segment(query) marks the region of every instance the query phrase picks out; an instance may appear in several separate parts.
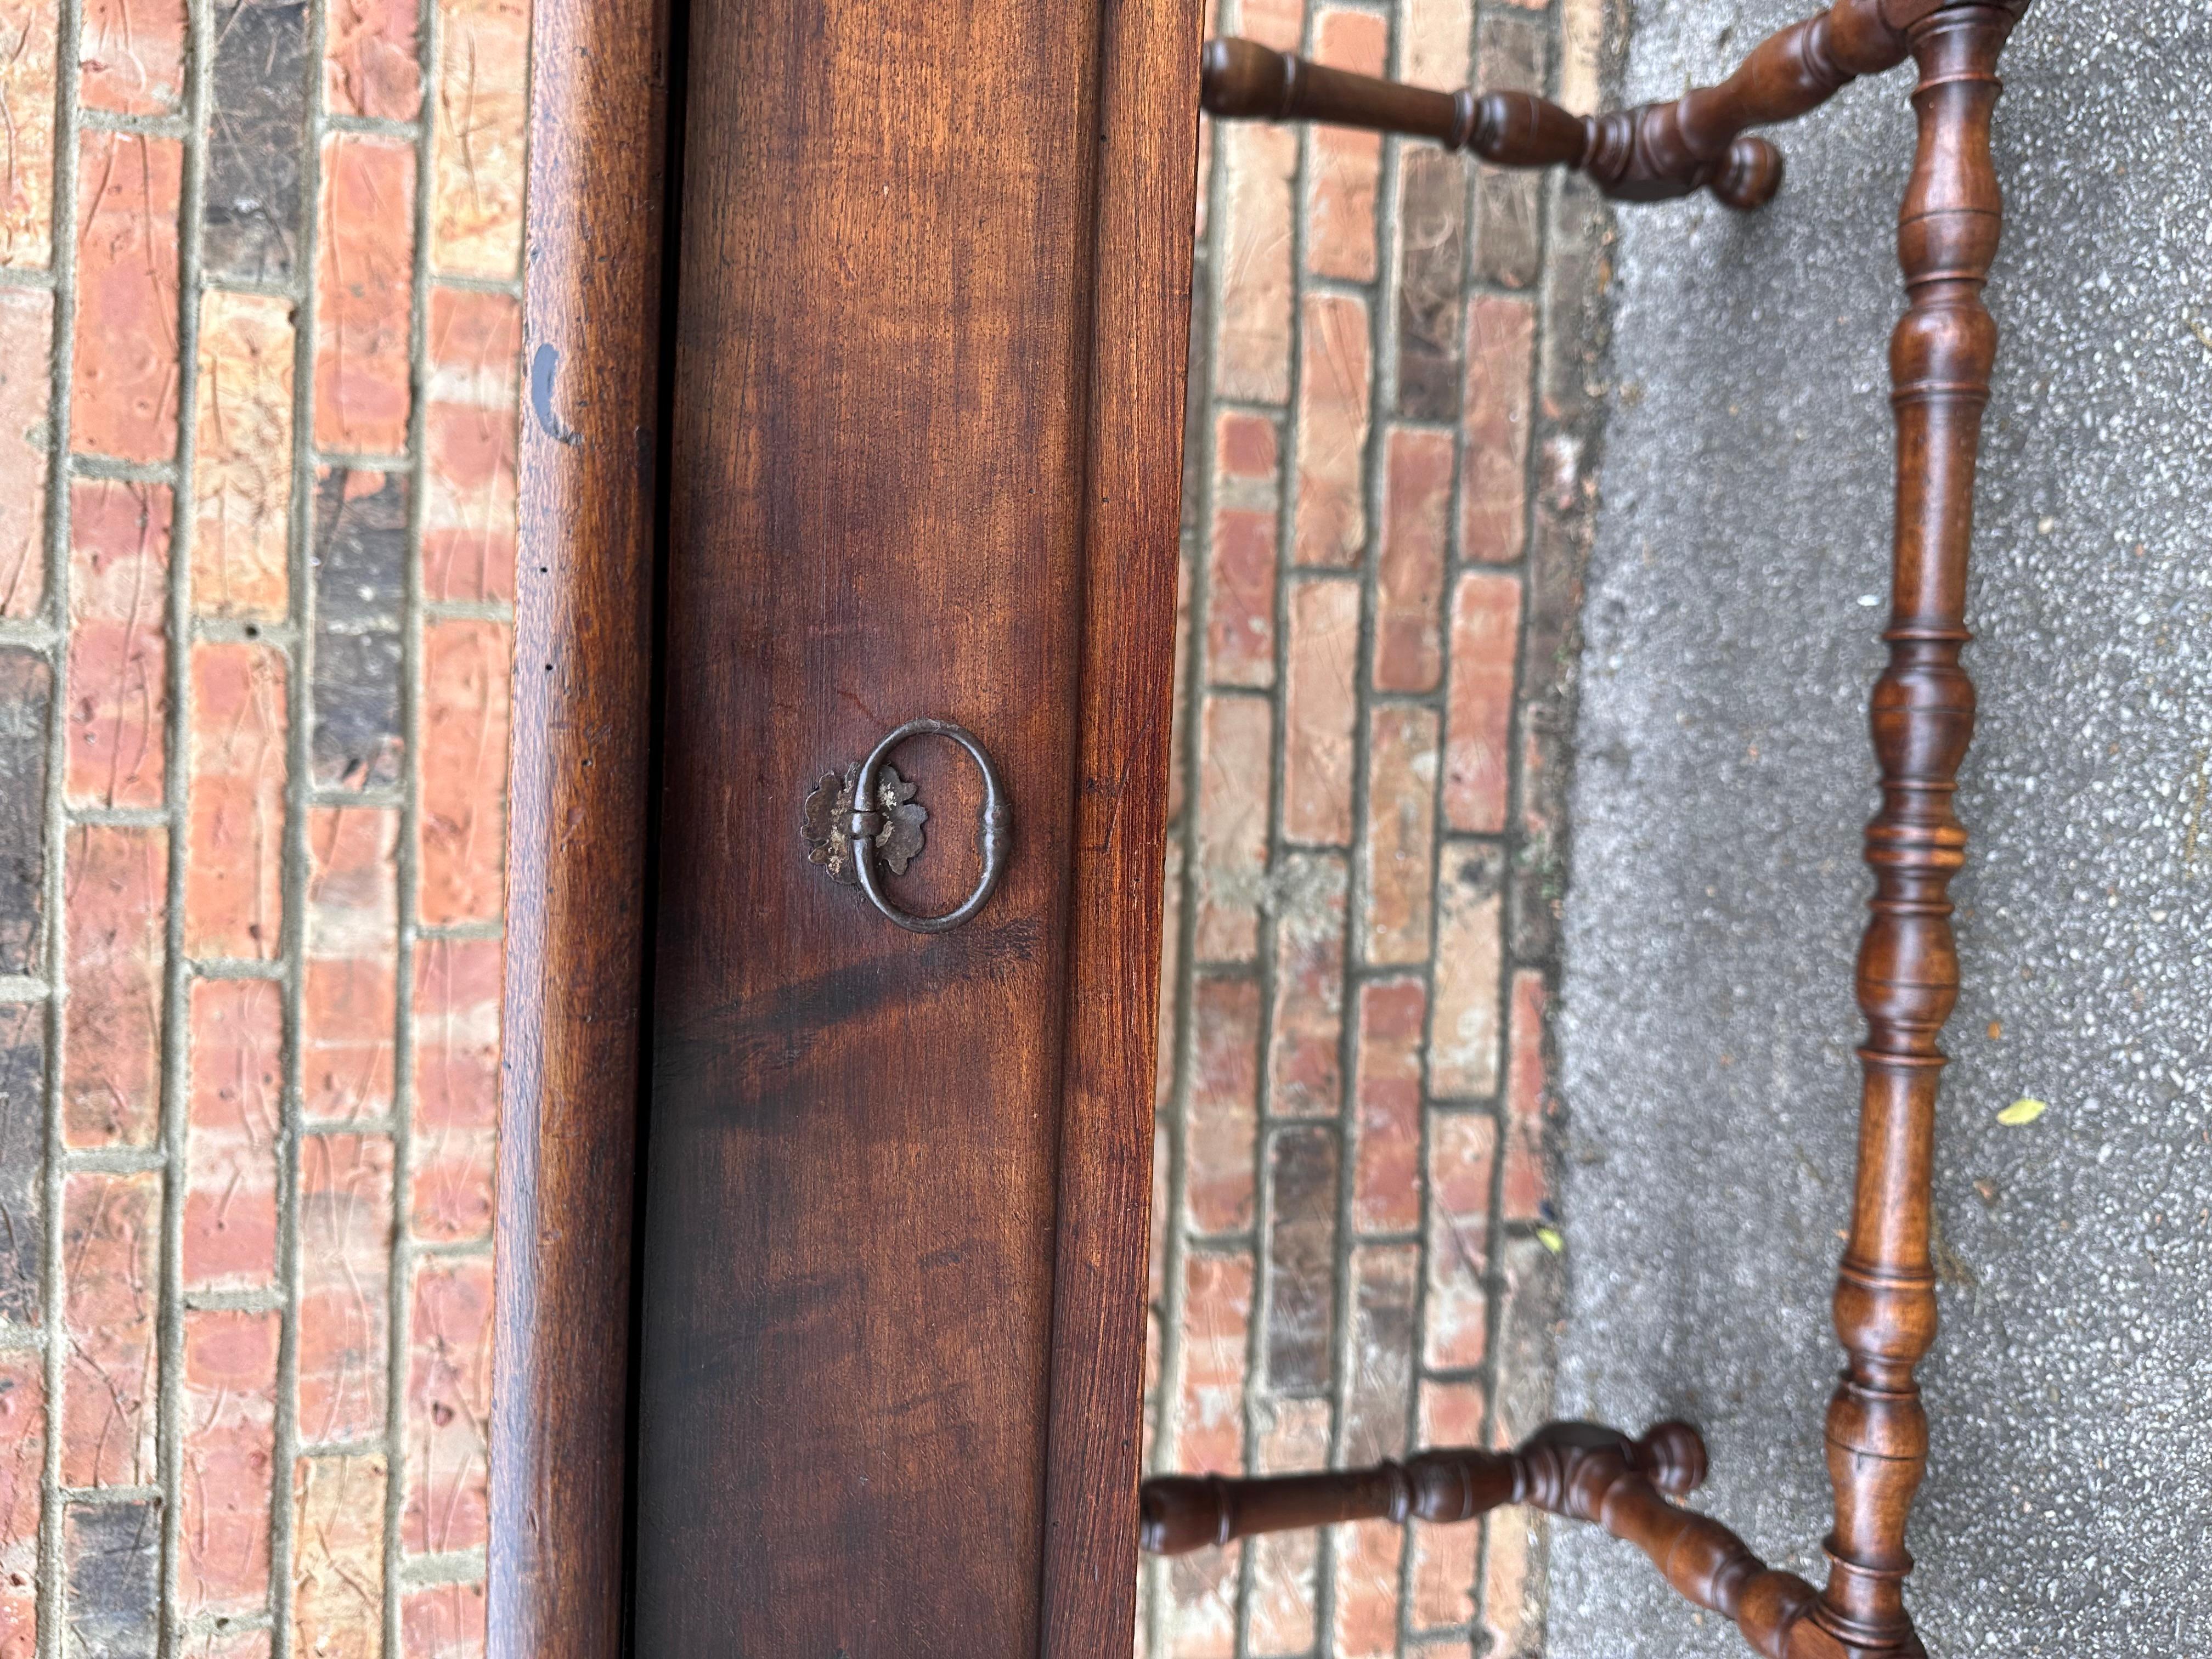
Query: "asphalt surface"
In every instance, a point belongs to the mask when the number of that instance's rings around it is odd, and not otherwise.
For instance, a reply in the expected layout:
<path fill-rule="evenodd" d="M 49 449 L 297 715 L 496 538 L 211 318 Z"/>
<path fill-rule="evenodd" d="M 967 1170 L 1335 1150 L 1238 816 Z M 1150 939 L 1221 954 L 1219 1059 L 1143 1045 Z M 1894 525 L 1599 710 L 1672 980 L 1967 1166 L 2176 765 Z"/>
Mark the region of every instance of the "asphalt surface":
<path fill-rule="evenodd" d="M 2200 0 L 2043 1 L 2008 47 L 1996 131 L 2008 225 L 1990 296 L 2003 334 L 1980 483 L 1970 621 L 1982 714 L 1959 801 L 1974 842 L 1956 892 L 1964 994 L 1950 1031 L 1936 1170 L 1942 1330 L 1922 1377 L 1934 1429 L 1931 1466 L 1913 1522 L 1911 1598 L 1930 1654 L 2132 1659 L 2212 1652 L 2212 824 L 2204 794 L 2212 698 L 2212 137 L 2200 102 L 2212 65 L 2212 11 Z M 1562 1041 L 1570 1161 L 1562 1202 L 1572 1292 L 1561 1353 L 1560 1406 L 1628 1426 L 1679 1413 L 1706 1426 L 1716 1469 L 1704 1500 L 1769 1559 L 1819 1579 L 1828 1506 L 1820 1421 L 1838 1363 L 1827 1304 L 1852 1168 L 1860 1029 L 1850 981 L 1866 892 L 1859 833 L 1875 805 L 1863 703 L 1881 657 L 1892 471 L 1884 348 L 1899 305 L 1892 227 L 1912 145 L 1908 67 L 1779 134 L 1791 171 L 1781 199 L 1748 221 L 1708 204 L 1624 209 L 1601 523 L 1589 586 Z M 1553 1546 L 1549 1652 L 1557 1659 L 1741 1653 L 1739 1638 L 1676 1600 L 1639 1556 L 1588 1528 L 1562 1528 Z M 1626 92 L 1640 100 L 1714 76 L 1803 3 L 1647 2 L 1637 8 Z M 2007 1128 L 1996 1115 L 2021 1097 L 2049 1103 L 2039 1121 Z"/>

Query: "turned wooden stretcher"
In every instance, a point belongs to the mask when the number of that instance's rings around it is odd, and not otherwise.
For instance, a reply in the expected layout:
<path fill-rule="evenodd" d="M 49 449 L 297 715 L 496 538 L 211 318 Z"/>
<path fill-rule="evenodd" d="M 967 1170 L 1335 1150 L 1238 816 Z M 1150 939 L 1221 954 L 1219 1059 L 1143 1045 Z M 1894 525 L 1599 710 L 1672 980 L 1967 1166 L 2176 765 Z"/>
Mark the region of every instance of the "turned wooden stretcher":
<path fill-rule="evenodd" d="M 1990 143 L 2000 52 L 2027 0 L 1843 0 L 1764 41 L 1726 82 L 1671 101 L 1585 118 L 1528 94 L 1424 90 L 1316 65 L 1241 40 L 1212 40 L 1204 50 L 1204 107 L 1216 117 L 1308 119 L 1425 137 L 1503 166 L 1571 166 L 1616 199 L 1651 202 L 1705 190 L 1739 211 L 1763 206 L 1783 181 L 1779 152 L 1747 130 L 1806 114 L 1854 78 L 1915 61 L 1918 144 L 1899 216 L 1899 250 L 1908 305 L 1890 344 L 1897 460 L 1890 658 L 1870 700 L 1882 803 L 1865 836 L 1875 889 L 1856 968 L 1856 998 L 1867 1021 L 1856 1189 L 1832 1308 L 1847 1364 L 1827 1410 L 1826 1444 L 1835 1504 L 1826 1588 L 1764 1566 L 1725 1526 L 1674 1504 L 1703 1480 L 1705 1449 L 1689 1425 L 1662 1424 L 1638 1440 L 1588 1424 L 1551 1424 L 1512 1453 L 1442 1449 L 1369 1469 L 1255 1480 L 1171 1476 L 1144 1483 L 1141 1541 L 1147 1551 L 1171 1554 L 1259 1533 L 1364 1518 L 1461 1522 L 1512 1503 L 1596 1523 L 1642 1549 L 1685 1597 L 1734 1620 L 1753 1650 L 1773 1659 L 1899 1659 L 1924 1653 L 1904 1603 L 1906 1516 L 1925 1468 L 1929 1434 L 1913 1370 L 1932 1345 L 1936 1313 L 1930 1252 L 1930 1168 L 1942 1030 L 1959 994 L 1948 884 L 1962 865 L 1966 835 L 1952 808 L 1957 772 L 1972 731 L 1975 692 L 1960 662 L 1975 465 L 1996 337 L 1981 294 L 1999 240 L 2002 210 Z"/>

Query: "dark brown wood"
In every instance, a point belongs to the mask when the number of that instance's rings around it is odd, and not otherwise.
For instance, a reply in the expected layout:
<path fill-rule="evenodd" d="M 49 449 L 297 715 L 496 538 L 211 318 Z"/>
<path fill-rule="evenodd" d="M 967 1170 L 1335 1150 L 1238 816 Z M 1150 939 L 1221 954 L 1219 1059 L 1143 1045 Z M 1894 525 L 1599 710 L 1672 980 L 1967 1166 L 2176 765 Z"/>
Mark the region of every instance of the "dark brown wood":
<path fill-rule="evenodd" d="M 1139 1367 L 1152 999 L 1174 582 L 1176 455 L 1195 134 L 1188 0 L 1145 9 L 1094 1 L 919 9 L 891 0 L 694 0 L 691 23 L 668 554 L 664 809 L 643 1267 L 635 1650 L 650 1655 L 1058 1656 L 1086 1659 L 1129 1641 Z M 805 794 L 896 726 L 923 714 L 958 722 L 989 750 L 1012 806 L 1012 851 L 998 891 L 967 925 L 934 936 L 900 932 L 805 858 L 799 825 Z M 891 889 L 917 913 L 967 889 L 976 867 L 966 762 L 924 740 L 894 757 L 931 811 L 928 847 Z"/>
<path fill-rule="evenodd" d="M 532 27 L 532 117 L 514 733 L 510 790 L 488 1562 L 489 1654 L 495 1659 L 614 1659 L 621 1650 L 635 1161 L 638 1119 L 655 525 L 654 475 L 668 13 L 665 0 L 537 0 Z"/>

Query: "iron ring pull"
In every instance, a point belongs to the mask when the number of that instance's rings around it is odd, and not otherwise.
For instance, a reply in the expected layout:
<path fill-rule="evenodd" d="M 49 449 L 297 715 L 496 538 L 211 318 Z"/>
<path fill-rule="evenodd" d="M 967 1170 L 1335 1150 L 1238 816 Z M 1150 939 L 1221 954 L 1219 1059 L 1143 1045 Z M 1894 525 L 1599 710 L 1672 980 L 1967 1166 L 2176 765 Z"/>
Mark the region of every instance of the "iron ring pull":
<path fill-rule="evenodd" d="M 861 764 L 853 791 L 854 807 L 846 827 L 860 887 L 881 915 L 904 929 L 921 933 L 943 933 L 971 919 L 988 901 L 1002 875 L 1011 839 L 1011 816 L 1000 781 L 990 758 L 973 734 L 955 723 L 925 718 L 908 721 L 882 738 Z M 919 735 L 942 736 L 961 745 L 977 765 L 985 786 L 981 823 L 982 872 L 975 887 L 955 909 L 936 916 L 918 916 L 898 907 L 883 891 L 875 866 L 875 837 L 882 827 L 882 817 L 863 805 L 875 800 L 878 769 L 890 752 L 908 739 Z"/>

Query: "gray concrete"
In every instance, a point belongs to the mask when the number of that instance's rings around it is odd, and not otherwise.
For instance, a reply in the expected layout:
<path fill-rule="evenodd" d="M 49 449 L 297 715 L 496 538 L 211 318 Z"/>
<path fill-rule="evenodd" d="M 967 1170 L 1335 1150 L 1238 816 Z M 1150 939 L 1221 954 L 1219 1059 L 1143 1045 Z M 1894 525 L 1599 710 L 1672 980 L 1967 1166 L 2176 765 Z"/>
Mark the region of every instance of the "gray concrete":
<path fill-rule="evenodd" d="M 2212 823 L 2191 846 L 2212 736 L 2212 8 L 2180 0 L 2044 0 L 2008 49 L 1998 154 L 2009 223 L 1990 296 L 2004 334 L 1979 498 L 1970 661 L 1983 710 L 1960 802 L 1975 841 L 1959 894 L 1965 995 L 1952 1028 L 1936 1182 L 1945 1272 L 1940 1348 L 1923 1370 L 1935 1449 L 1914 1528 L 1914 1600 L 1930 1653 L 2126 1657 L 2212 1654 Z M 1706 1424 L 1717 1464 L 1709 1503 L 1770 1558 L 1818 1578 L 1827 1506 L 1819 1421 L 1836 1365 L 1826 1303 L 1851 1168 L 1859 1027 L 1849 983 L 1865 891 L 1858 836 L 1874 804 L 1863 703 L 1878 664 L 1891 485 L 1884 343 L 1898 307 L 1891 225 L 1911 150 L 1907 69 L 1783 134 L 1792 171 L 1784 198 L 1752 221 L 1681 205 L 1624 211 L 1612 416 L 1589 602 L 1563 1042 L 1571 1161 L 1563 1200 L 1573 1284 L 1560 1403 L 1626 1425 L 1677 1413 Z M 1559 1659 L 1741 1652 L 1711 1617 L 1701 1627 L 1623 1546 L 1574 1528 L 1554 1547 L 1550 1651 Z M 1713 75 L 1803 0 L 1678 0 L 1638 7 L 1626 92 L 1647 98 Z M 2033 1127 L 2000 1127 L 1994 1114 L 2021 1095 L 2051 1103 Z"/>

